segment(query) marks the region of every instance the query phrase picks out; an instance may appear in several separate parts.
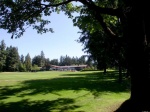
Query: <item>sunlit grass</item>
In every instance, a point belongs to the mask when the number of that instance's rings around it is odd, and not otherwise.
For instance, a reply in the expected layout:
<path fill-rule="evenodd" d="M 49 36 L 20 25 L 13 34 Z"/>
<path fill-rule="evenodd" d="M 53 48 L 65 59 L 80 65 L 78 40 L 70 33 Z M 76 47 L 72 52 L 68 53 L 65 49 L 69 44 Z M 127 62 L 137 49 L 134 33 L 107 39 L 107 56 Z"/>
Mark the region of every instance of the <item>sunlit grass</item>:
<path fill-rule="evenodd" d="M 48 72 L 26 72 L 28 73 L 20 72 L 14 72 L 0 73 L 0 112 L 56 112 L 54 111 L 61 112 L 70 112 L 74 111 L 79 112 L 111 112 L 115 109 L 124 101 L 129 98 L 129 85 L 127 80 L 123 80 L 123 83 L 119 84 L 117 80 L 118 76 L 117 72 L 113 71 L 109 71 L 105 76 L 101 71 L 81 72 L 64 72 L 50 71 Z"/>

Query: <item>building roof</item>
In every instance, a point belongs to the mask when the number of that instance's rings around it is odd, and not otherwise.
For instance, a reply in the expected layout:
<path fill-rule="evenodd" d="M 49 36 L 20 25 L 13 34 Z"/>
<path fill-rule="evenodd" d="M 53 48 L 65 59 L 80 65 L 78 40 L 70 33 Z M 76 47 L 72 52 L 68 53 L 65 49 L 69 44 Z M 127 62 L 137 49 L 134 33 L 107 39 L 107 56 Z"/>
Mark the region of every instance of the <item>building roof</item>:
<path fill-rule="evenodd" d="M 74 68 L 78 67 L 82 68 L 83 67 L 87 67 L 87 65 L 75 65 L 67 66 L 63 66 L 51 65 L 51 67 L 56 68 Z"/>

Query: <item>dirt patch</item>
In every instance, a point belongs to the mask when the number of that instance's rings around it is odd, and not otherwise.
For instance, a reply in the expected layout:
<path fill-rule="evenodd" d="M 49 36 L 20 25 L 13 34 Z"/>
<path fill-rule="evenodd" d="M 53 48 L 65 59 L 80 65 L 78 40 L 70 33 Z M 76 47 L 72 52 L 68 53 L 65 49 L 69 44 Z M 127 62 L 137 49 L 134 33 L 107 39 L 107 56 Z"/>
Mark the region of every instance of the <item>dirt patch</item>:
<path fill-rule="evenodd" d="M 112 105 L 111 105 L 105 109 L 105 112 L 115 112 L 115 110 L 116 110 L 121 106 L 122 102 L 117 103 L 119 102 L 116 103 Z"/>

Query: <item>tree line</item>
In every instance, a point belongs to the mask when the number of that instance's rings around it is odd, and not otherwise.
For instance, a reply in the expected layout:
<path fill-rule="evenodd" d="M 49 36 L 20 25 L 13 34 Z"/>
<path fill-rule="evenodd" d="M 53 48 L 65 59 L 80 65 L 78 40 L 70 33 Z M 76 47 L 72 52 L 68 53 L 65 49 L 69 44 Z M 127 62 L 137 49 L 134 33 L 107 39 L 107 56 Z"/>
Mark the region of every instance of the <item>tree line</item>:
<path fill-rule="evenodd" d="M 0 70 L 1 72 L 5 71 L 9 71 L 13 72 L 17 71 L 24 72 L 34 70 L 39 70 L 39 68 L 45 68 L 43 69 L 48 70 L 50 69 L 50 65 L 68 66 L 71 65 L 81 65 L 86 64 L 90 66 L 92 66 L 94 65 L 92 61 L 93 60 L 86 60 L 86 58 L 85 56 L 77 57 L 71 57 L 67 55 L 65 56 L 60 56 L 60 59 L 54 59 L 50 60 L 49 58 L 46 58 L 43 51 L 38 55 L 37 55 L 32 58 L 31 59 L 29 52 L 26 56 L 22 55 L 19 55 L 18 48 L 16 47 L 10 46 L 9 48 L 5 43 L 3 39 L 0 43 Z"/>

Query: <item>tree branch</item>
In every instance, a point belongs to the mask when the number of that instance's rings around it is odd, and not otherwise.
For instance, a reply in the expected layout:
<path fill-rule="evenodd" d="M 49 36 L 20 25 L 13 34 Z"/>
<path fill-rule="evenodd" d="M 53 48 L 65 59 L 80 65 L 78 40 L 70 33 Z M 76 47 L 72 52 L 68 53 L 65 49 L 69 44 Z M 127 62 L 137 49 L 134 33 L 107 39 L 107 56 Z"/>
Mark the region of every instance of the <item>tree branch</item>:
<path fill-rule="evenodd" d="M 85 0 L 78 0 L 82 2 L 80 3 L 82 3 L 88 7 L 89 9 L 93 11 L 95 17 L 100 23 L 104 30 L 108 35 L 112 37 L 116 37 L 116 34 L 108 27 L 104 21 L 102 15 L 101 17 L 100 13 L 105 13 L 106 14 L 111 13 L 109 14 L 114 15 L 114 13 L 116 17 L 116 12 L 114 12 L 114 10 L 110 8 L 103 8 L 96 6 L 92 0 L 88 0 L 90 1 L 90 3 Z"/>
<path fill-rule="evenodd" d="M 93 11 L 93 13 L 95 17 L 99 22 L 103 28 L 106 33 L 111 36 L 116 36 L 114 32 L 108 27 L 104 21 L 102 16 L 99 14 L 106 14 L 115 16 L 119 16 L 120 14 L 120 10 L 118 9 L 107 8 L 103 8 L 98 6 L 91 0 L 68 0 L 66 1 L 54 4 L 43 4 L 39 2 L 39 4 L 35 2 L 35 4 L 33 1 L 34 6 L 42 6 L 40 7 L 36 7 L 39 8 L 38 10 L 30 14 L 29 16 L 25 14 L 23 17 L 24 21 L 27 21 L 30 17 L 30 16 L 32 17 L 36 15 L 41 13 L 44 10 L 49 7 L 57 7 L 63 5 L 65 5 L 71 2 L 76 1 L 74 2 L 79 2 L 88 7 L 89 10 Z M 20 13 L 19 10 L 20 12 L 20 8 L 16 8 L 18 9 L 14 10 L 14 13 Z M 23 7 L 27 7 L 31 5 L 32 3 L 33 2 L 25 4 L 25 6 Z M 8 20 L 9 18 L 12 14 L 9 14 L 8 16 Z M 20 5 L 21 8 L 23 4 L 24 5 L 23 3 L 22 5 Z M 24 13 L 23 11 L 22 13 Z"/>
<path fill-rule="evenodd" d="M 89 6 L 93 8 L 93 10 L 96 10 L 100 12 L 98 13 L 105 14 L 113 16 L 120 16 L 122 12 L 123 11 L 119 8 L 114 9 L 112 8 L 103 8 L 99 6 L 98 6 L 91 0 L 87 0 L 90 2 L 88 2 L 85 0 L 79 0 L 77 1 L 81 1 L 81 2 L 89 7 Z"/>
<path fill-rule="evenodd" d="M 44 4 L 40 4 L 46 7 L 56 7 L 62 5 L 67 4 L 73 1 L 77 1 L 82 3 L 83 4 L 88 6 L 89 8 L 89 4 L 91 8 L 92 6 L 93 10 L 96 10 L 100 12 L 98 13 L 107 14 L 113 16 L 119 16 L 121 14 L 121 10 L 119 8 L 115 9 L 111 8 L 103 8 L 96 5 L 95 4 L 92 0 L 87 0 L 90 2 L 88 2 L 85 0 L 70 0 L 56 4 L 50 4 L 48 5 Z"/>
<path fill-rule="evenodd" d="M 40 4 L 46 7 L 56 7 L 62 5 L 67 4 L 73 1 L 77 1 L 75 0 L 70 0 L 56 4 L 50 4 L 48 5 L 44 4 Z"/>

